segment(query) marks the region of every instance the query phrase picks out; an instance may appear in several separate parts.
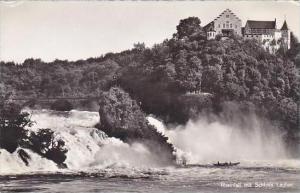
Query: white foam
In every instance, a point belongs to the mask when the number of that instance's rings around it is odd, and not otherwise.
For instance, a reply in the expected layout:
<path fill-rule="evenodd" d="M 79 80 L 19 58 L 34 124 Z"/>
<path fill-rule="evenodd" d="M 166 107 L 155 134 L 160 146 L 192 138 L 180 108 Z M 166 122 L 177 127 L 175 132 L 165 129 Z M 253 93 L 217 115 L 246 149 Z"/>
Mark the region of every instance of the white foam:
<path fill-rule="evenodd" d="M 35 122 L 33 127 L 27 128 L 33 131 L 36 131 L 40 128 L 49 128 L 54 131 L 56 137 L 65 141 L 65 147 L 69 150 L 66 154 L 67 157 L 65 161 L 69 171 L 89 171 L 113 166 L 120 167 L 142 167 L 159 166 L 159 163 L 155 157 L 150 153 L 148 149 L 141 144 L 135 143 L 131 145 L 124 143 L 119 139 L 107 137 L 105 133 L 93 127 L 99 122 L 99 116 L 97 112 L 78 111 L 74 110 L 70 112 L 59 113 L 54 111 L 44 110 L 28 110 L 31 115 L 31 120 Z M 51 161 L 41 157 L 33 152 L 29 151 L 32 158 L 29 162 L 31 166 L 27 167 L 18 156 L 16 152 L 11 154 L 4 150 L 0 149 L 1 152 L 0 157 L 0 174 L 5 174 L 9 173 L 14 174 L 47 171 L 60 171 L 61 169 L 57 168 L 55 163 Z"/>
<path fill-rule="evenodd" d="M 68 172 L 72 172 L 85 171 L 89 172 L 111 168 L 130 168 L 129 172 L 135 168 L 151 168 L 160 167 L 159 161 L 146 147 L 139 143 L 135 143 L 131 145 L 124 143 L 119 139 L 107 137 L 106 134 L 93 127 L 99 122 L 99 116 L 97 112 L 75 111 L 60 113 L 47 110 L 28 110 L 31 114 L 31 119 L 35 121 L 35 125 L 29 129 L 35 131 L 41 128 L 49 128 L 54 131 L 55 137 L 63 139 L 68 150 L 65 162 L 68 166 L 67 170 L 58 169 L 55 163 L 40 156 L 30 150 L 26 150 L 32 159 L 29 162 L 28 168 L 19 157 L 16 152 L 11 154 L 0 148 L 0 175 L 7 174 L 17 174 L 43 172 L 55 172 L 59 171 Z M 210 122 L 203 118 L 200 118 L 196 121 L 189 121 L 186 125 L 170 126 L 167 127 L 163 122 L 149 115 L 148 119 L 149 123 L 155 126 L 159 132 L 169 137 L 169 141 L 176 147 L 176 154 L 178 158 L 184 157 L 190 163 L 210 164 L 217 161 L 242 161 L 241 166 L 264 166 L 296 167 L 300 160 L 290 160 L 286 159 L 282 141 L 279 133 L 265 133 L 263 128 L 256 119 L 256 117 L 249 118 L 248 130 L 241 129 L 239 125 L 229 124 L 218 120 Z M 204 174 L 207 171 L 203 169 Z"/>
<path fill-rule="evenodd" d="M 222 122 L 217 119 L 211 122 L 202 117 L 195 121 L 190 121 L 185 125 L 169 126 L 169 129 L 160 122 L 152 117 L 147 120 L 158 128 L 168 137 L 170 141 L 177 149 L 179 159 L 183 156 L 192 164 L 202 163 L 206 164 L 219 161 L 259 160 L 277 160 L 286 159 L 285 150 L 283 140 L 279 132 L 277 132 L 276 128 L 265 128 L 266 126 L 271 127 L 269 124 L 261 124 L 256 116 L 248 116 L 247 125 L 242 126 L 238 124 Z"/>

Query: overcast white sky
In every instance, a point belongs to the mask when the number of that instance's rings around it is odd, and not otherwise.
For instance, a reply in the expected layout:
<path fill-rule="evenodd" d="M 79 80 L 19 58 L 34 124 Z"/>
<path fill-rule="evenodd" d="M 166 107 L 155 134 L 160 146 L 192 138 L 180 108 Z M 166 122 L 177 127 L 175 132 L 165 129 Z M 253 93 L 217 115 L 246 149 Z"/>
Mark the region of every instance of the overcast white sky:
<path fill-rule="evenodd" d="M 269 2 L 255 1 L 250 2 L 242 1 L 183 1 L 179 2 L 161 1 L 142 2 L 138 1 L 113 2 L 109 1 L 83 1 L 69 2 L 65 1 L 29 2 L 6 2 L 0 1 L 0 60 L 21 62 L 28 57 L 39 58 L 45 61 L 51 61 L 57 58 L 72 60 L 82 59 L 99 56 L 108 52 L 118 52 L 127 49 L 132 48 L 134 43 L 139 42 L 145 42 L 147 46 L 151 46 L 155 43 L 161 43 L 165 38 L 170 38 L 175 31 L 180 19 L 186 18 L 190 16 L 198 16 L 203 23 L 200 25 L 205 25 L 216 17 L 227 8 L 231 9 L 242 21 L 244 26 L 247 19 L 258 20 L 273 20 L 277 18 L 277 26 L 281 27 L 285 15 L 289 28 L 300 38 L 300 5 L 299 1 L 267 1 Z"/>

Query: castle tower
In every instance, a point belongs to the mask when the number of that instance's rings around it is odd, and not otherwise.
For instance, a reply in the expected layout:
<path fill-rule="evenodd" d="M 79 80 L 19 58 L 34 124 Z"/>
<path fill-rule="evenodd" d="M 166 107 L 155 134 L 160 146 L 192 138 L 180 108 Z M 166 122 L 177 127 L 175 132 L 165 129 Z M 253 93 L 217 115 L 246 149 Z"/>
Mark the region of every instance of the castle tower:
<path fill-rule="evenodd" d="M 289 30 L 287 25 L 286 20 L 285 20 L 281 29 L 282 43 L 282 45 L 285 51 L 287 51 L 290 47 L 290 30 Z"/>

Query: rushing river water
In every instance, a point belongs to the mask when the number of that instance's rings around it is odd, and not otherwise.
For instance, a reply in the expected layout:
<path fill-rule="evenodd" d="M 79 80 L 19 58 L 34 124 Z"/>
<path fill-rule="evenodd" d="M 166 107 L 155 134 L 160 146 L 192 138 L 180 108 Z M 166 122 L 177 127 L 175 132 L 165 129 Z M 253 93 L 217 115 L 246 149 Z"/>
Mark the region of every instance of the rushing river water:
<path fill-rule="evenodd" d="M 41 111 L 29 110 L 36 124 L 30 129 L 34 131 L 40 128 L 50 128 L 55 131 L 56 137 L 64 140 L 68 149 L 66 163 L 69 169 L 60 169 L 51 161 L 41 157 L 31 151 L 27 150 L 31 158 L 29 166 L 25 166 L 16 153 L 11 154 L 0 148 L 0 192 L 80 192 L 151 192 L 155 193 L 164 192 L 201 192 L 205 193 L 216 192 L 255 192 L 259 193 L 270 192 L 276 192 L 280 193 L 287 192 L 300 193 L 300 160 L 288 158 L 281 143 L 280 135 L 268 133 L 267 139 L 260 125 L 255 121 L 255 117 L 249 118 L 249 122 L 254 123 L 250 125 L 246 133 L 236 129 L 239 125 L 231 125 L 220 122 L 209 122 L 203 119 L 189 123 L 183 126 L 169 126 L 173 129 L 168 129 L 158 120 L 152 117 L 148 117 L 149 122 L 157 127 L 158 131 L 165 134 L 178 150 L 175 155 L 180 159 L 184 157 L 190 165 L 177 167 L 173 166 L 163 167 L 157 161 L 143 145 L 138 143 L 129 145 L 115 138 L 110 138 L 93 127 L 99 120 L 98 112 L 72 111 L 68 113 L 59 113 L 46 110 Z M 239 166 L 221 168 L 211 165 L 217 161 L 237 161 L 241 162 Z"/>
<path fill-rule="evenodd" d="M 172 168 L 148 169 L 140 170 L 120 168 L 108 169 L 91 174 L 84 173 L 70 174 L 61 174 L 10 176 L 0 177 L 0 188 L 1 192 L 68 192 L 76 193 L 89 192 L 151 192 L 155 193 L 164 192 L 224 192 L 228 193 L 237 192 L 279 192 L 277 193 L 290 192 L 299 193 L 300 187 L 299 182 L 300 180 L 299 169 L 291 169 L 275 167 L 274 168 L 266 167 L 249 167 L 223 168 L 204 168 L 195 167 L 191 168 Z"/>

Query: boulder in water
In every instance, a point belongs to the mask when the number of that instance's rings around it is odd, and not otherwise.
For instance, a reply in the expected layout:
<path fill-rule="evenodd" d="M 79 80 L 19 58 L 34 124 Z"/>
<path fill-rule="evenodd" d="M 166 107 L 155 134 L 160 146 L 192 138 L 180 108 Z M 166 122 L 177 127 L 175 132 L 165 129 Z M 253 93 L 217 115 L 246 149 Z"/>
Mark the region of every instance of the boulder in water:
<path fill-rule="evenodd" d="M 116 87 L 112 87 L 108 92 L 103 93 L 101 97 L 99 102 L 100 106 L 99 115 L 100 113 L 100 124 L 96 126 L 103 131 L 109 136 L 118 138 L 128 143 L 139 142 L 143 144 L 148 147 L 150 151 L 159 157 L 161 163 L 167 164 L 174 163 L 175 157 L 173 154 L 174 149 L 173 145 L 167 142 L 168 138 L 164 136 L 155 129 L 155 127 L 149 124 L 146 118 L 146 116 L 142 111 L 135 100 L 131 99 L 128 93 L 120 88 Z"/>

